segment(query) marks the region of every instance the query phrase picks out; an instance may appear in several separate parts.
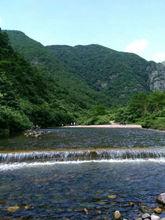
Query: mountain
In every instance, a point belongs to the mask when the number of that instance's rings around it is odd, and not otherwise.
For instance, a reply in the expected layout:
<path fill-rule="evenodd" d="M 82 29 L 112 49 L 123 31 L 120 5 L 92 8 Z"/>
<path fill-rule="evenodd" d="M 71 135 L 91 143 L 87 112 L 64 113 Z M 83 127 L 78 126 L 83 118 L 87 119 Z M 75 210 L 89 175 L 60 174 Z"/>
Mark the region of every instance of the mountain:
<path fill-rule="evenodd" d="M 14 49 L 20 54 L 33 66 L 43 72 L 48 76 L 50 76 L 55 79 L 56 87 L 60 88 L 61 92 L 65 94 L 63 99 L 64 103 L 69 102 L 71 107 L 73 102 L 75 107 L 75 111 L 82 109 L 85 109 L 92 106 L 93 104 L 102 103 L 108 105 L 108 99 L 102 95 L 95 91 L 87 85 L 87 83 L 78 76 L 77 76 L 67 69 L 63 64 L 50 50 L 45 47 L 40 43 L 32 39 L 27 36 L 22 32 L 18 31 L 5 31 L 8 35 L 11 44 Z"/>
<path fill-rule="evenodd" d="M 76 75 L 80 76 L 81 78 L 87 82 L 90 87 L 97 91 L 99 91 L 107 96 L 111 97 L 111 102 L 114 104 L 123 104 L 127 102 L 130 98 L 130 97 L 139 92 L 147 92 L 153 90 L 165 90 L 165 67 L 161 64 L 157 64 L 153 62 L 149 62 L 142 58 L 137 55 L 130 53 L 119 52 L 99 45 L 90 45 L 84 46 L 80 45 L 74 47 L 62 45 L 54 45 L 46 47 L 55 54 L 58 59 L 71 71 Z"/>
<path fill-rule="evenodd" d="M 86 97 L 90 97 L 97 102 L 109 106 L 126 104 L 130 98 L 139 92 L 146 92 L 158 90 L 165 90 L 165 69 L 164 65 L 153 62 L 149 62 L 135 54 L 116 51 L 96 44 L 83 46 L 79 45 L 74 47 L 63 45 L 54 45 L 45 47 L 41 44 L 31 39 L 21 32 L 17 31 L 7 31 L 11 43 L 15 50 L 19 52 L 28 61 L 34 66 L 39 68 L 55 77 L 55 81 L 59 83 L 60 88 L 64 88 L 65 92 L 69 87 L 69 97 L 75 96 L 79 93 L 86 95 Z M 89 94 L 85 94 L 87 90 Z M 83 100 L 78 98 L 78 101 Z"/>
<path fill-rule="evenodd" d="M 40 43 L 30 38 L 20 31 L 0 31 L 0 132 L 5 130 L 9 132 L 21 131 L 34 125 L 38 125 L 42 127 L 57 126 L 70 123 L 76 121 L 89 124 L 94 123 L 109 123 L 113 118 L 114 113 L 113 108 L 125 105 L 128 103 L 132 96 L 140 92 L 148 93 L 151 91 L 165 91 L 165 67 L 162 63 L 149 62 L 135 54 L 120 52 L 98 45 L 77 46 L 73 47 L 69 46 L 44 46 Z M 114 107 L 110 110 L 109 111 L 109 107 Z"/>
<path fill-rule="evenodd" d="M 99 97 L 102 103 L 102 96 L 88 87 L 84 82 L 65 70 L 65 67 L 43 46 L 39 43 L 32 40 L 19 31 L 9 33 L 18 40 L 14 40 L 17 50 L 13 49 L 10 44 L 7 33 L 0 30 L 0 133 L 6 131 L 6 133 L 20 131 L 29 128 L 34 125 L 38 125 L 42 127 L 57 126 L 70 123 L 75 121 L 87 110 L 98 104 Z"/>

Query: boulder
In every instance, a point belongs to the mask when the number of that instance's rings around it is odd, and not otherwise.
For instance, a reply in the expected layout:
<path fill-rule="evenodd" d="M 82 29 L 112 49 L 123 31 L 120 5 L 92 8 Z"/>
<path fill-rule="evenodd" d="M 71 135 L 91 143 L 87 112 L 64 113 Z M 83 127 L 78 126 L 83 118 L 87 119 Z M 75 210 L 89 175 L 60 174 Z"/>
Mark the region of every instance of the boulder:
<path fill-rule="evenodd" d="M 154 214 L 151 215 L 151 220 L 160 220 L 160 217 Z"/>
<path fill-rule="evenodd" d="M 87 216 L 89 213 L 87 209 L 85 208 L 84 207 L 84 211 Z"/>
<path fill-rule="evenodd" d="M 165 193 L 160 193 L 162 194 L 158 195 L 156 199 L 158 203 L 165 205 Z"/>
<path fill-rule="evenodd" d="M 13 213 L 19 210 L 21 208 L 17 205 L 13 206 L 11 206 L 7 208 L 7 211 Z"/>
<path fill-rule="evenodd" d="M 114 220 L 121 220 L 122 216 L 120 212 L 121 211 L 115 211 L 113 215 L 114 215 Z"/>
<path fill-rule="evenodd" d="M 142 215 L 142 219 L 144 220 L 149 219 L 151 219 L 151 217 L 149 213 L 146 213 Z"/>
<path fill-rule="evenodd" d="M 117 195 L 113 194 L 108 195 L 108 198 L 111 199 L 116 199 L 117 197 Z"/>
<path fill-rule="evenodd" d="M 153 211 L 157 214 L 161 214 L 162 213 L 162 209 L 160 207 L 156 207 L 156 209 L 155 207 Z"/>
<path fill-rule="evenodd" d="M 141 204 L 139 208 L 141 212 L 144 213 L 152 214 L 153 212 L 152 208 L 151 208 L 147 206 L 142 204 L 142 206 Z"/>

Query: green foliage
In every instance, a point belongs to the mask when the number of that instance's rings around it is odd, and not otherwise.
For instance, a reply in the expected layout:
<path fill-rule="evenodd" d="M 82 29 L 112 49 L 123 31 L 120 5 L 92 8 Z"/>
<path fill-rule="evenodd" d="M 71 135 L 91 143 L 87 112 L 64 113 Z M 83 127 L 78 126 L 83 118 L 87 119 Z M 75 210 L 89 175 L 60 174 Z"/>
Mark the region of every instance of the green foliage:
<path fill-rule="evenodd" d="M 45 127 L 50 127 L 61 126 L 63 124 L 68 124 L 74 121 L 73 117 L 69 114 L 63 111 L 53 111 L 47 103 L 43 103 L 42 105 L 38 105 L 34 107 L 32 112 L 30 116 L 29 116 L 34 123 L 35 125 L 39 125 L 44 128 Z"/>
<path fill-rule="evenodd" d="M 87 84 L 70 72 L 68 72 L 65 68 L 48 49 L 39 43 L 29 38 L 21 32 L 15 31 L 0 31 L 0 97 L 1 117 L 0 130 L 12 132 L 17 131 L 21 131 L 35 125 L 43 127 L 54 127 L 69 124 L 79 120 L 86 111 L 96 105 L 103 96 L 89 88 Z M 9 35 L 9 38 L 12 45 L 17 52 L 14 51 L 10 45 L 7 34 Z M 102 111 L 101 109 L 97 111 Z"/>
<path fill-rule="evenodd" d="M 88 111 L 83 115 L 79 121 L 80 124 L 93 125 L 106 124 L 110 124 L 111 122 L 114 118 L 113 112 L 109 109 L 104 107 L 105 106 L 97 105 L 95 106 Z"/>
<path fill-rule="evenodd" d="M 54 126 L 58 126 L 62 124 L 67 124 L 73 122 L 73 117 L 70 111 L 74 108 L 74 103 L 68 97 L 68 103 L 73 106 L 67 110 L 67 103 L 66 99 L 69 95 L 62 89 L 57 87 L 55 79 L 50 75 L 40 69 L 32 67 L 17 53 L 13 50 L 8 41 L 7 34 L 4 32 L 0 31 L 0 134 L 16 132 L 19 132 L 31 127 L 36 124 L 42 127 Z"/>
<path fill-rule="evenodd" d="M 139 123 L 144 127 L 150 128 L 165 129 L 165 92 L 152 92 L 154 93 L 144 94 L 145 93 L 138 94 L 133 98 L 125 108 L 118 109 L 115 116 L 115 120 L 118 122 L 123 123 Z"/>
<path fill-rule="evenodd" d="M 1 129 L 6 129 L 12 132 L 22 131 L 31 127 L 32 125 L 32 124 L 28 118 L 25 114 L 19 111 L 17 111 L 11 108 L 3 106 L 1 106 L 0 109 L 0 125 Z"/>
<path fill-rule="evenodd" d="M 43 76 L 50 92 L 48 92 L 48 96 L 50 99 L 54 98 L 59 105 L 72 112 L 74 111 L 81 112 L 82 110 L 90 108 L 95 105 L 99 102 L 104 102 L 103 96 L 98 93 L 92 89 L 77 75 L 68 70 L 50 50 L 39 43 L 33 40 L 28 37 L 23 33 L 18 31 L 7 31 L 10 41 L 14 49 L 18 52 L 29 62 L 42 73 L 42 78 Z"/>
<path fill-rule="evenodd" d="M 98 45 L 77 46 L 73 47 L 67 46 L 60 46 L 48 46 L 47 48 L 54 53 L 59 60 L 63 62 L 63 63 L 69 71 L 73 72 L 76 76 L 78 75 L 83 80 L 92 88 L 102 94 L 104 98 L 104 102 L 110 105 L 122 105 L 128 102 L 128 99 L 138 92 L 143 92 L 149 91 L 149 87 L 147 83 L 148 79 L 148 74 L 146 69 L 148 62 L 140 57 L 134 54 L 120 52 Z"/>
<path fill-rule="evenodd" d="M 117 122 L 128 123 L 141 123 L 144 127 L 164 128 L 165 106 L 165 94 L 160 92 L 149 94 L 145 92 L 149 92 L 148 75 L 146 69 L 148 62 L 136 55 L 132 54 L 118 52 L 98 45 L 80 46 L 73 47 L 65 46 L 55 46 L 45 47 L 41 44 L 29 38 L 24 34 L 18 31 L 10 31 L 4 32 L 0 31 L 0 129 L 0 133 L 7 132 L 21 131 L 34 125 L 38 125 L 42 127 L 51 127 L 64 125 L 76 122 L 83 124 L 108 124 L 115 118 Z M 127 105 L 119 109 L 111 110 L 108 107 L 126 104 L 133 95 L 135 95 Z M 136 94 L 140 91 L 146 93 Z M 10 42 L 8 41 L 8 35 Z"/>

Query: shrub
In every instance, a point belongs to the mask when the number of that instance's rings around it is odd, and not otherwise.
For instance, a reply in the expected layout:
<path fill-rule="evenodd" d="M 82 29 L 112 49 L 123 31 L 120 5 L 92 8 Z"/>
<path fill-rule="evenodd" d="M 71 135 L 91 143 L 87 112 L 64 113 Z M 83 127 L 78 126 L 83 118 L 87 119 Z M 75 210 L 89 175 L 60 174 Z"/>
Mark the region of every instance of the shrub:
<path fill-rule="evenodd" d="M 4 106 L 1 106 L 0 109 L 0 121 L 1 129 L 8 129 L 10 133 L 13 132 L 22 131 L 31 127 L 32 127 L 32 124 L 28 118 L 25 114 L 8 107 Z"/>

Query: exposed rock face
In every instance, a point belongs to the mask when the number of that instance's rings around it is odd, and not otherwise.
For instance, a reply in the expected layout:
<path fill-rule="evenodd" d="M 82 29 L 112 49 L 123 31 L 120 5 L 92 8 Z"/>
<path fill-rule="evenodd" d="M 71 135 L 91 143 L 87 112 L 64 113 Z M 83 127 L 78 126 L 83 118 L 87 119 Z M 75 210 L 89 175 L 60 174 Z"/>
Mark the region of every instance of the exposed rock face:
<path fill-rule="evenodd" d="M 147 66 L 147 70 L 149 77 L 149 86 L 151 91 L 164 91 L 165 89 L 165 67 L 164 65 L 160 63 L 150 62 L 151 63 Z"/>

